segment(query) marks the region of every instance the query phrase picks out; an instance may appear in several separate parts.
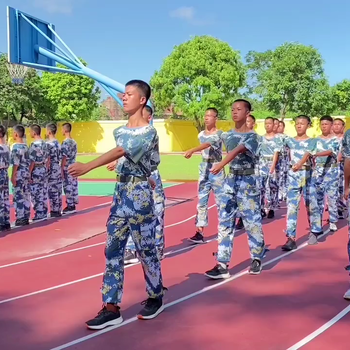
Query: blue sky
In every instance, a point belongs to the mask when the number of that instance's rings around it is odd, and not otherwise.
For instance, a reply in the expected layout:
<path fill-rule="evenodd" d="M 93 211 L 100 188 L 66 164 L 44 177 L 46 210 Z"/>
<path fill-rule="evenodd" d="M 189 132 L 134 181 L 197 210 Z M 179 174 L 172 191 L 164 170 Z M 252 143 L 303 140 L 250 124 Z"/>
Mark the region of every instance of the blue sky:
<path fill-rule="evenodd" d="M 103 0 L 0 0 L 0 52 L 7 52 L 6 5 L 12 6 L 39 18 L 55 24 L 57 32 L 77 55 L 85 59 L 91 68 L 122 83 L 134 78 L 139 78 L 148 81 L 152 75 L 161 65 L 164 58 L 171 53 L 173 46 L 188 40 L 194 35 L 211 35 L 227 42 L 244 57 L 249 50 L 263 51 L 274 48 L 287 41 L 297 41 L 303 44 L 312 45 L 320 51 L 325 61 L 325 70 L 331 84 L 350 77 L 350 59 L 349 26 L 350 0 L 245 0 L 221 0 L 217 1 L 207 0 L 178 1 L 162 0 L 131 0 L 127 1 Z"/>

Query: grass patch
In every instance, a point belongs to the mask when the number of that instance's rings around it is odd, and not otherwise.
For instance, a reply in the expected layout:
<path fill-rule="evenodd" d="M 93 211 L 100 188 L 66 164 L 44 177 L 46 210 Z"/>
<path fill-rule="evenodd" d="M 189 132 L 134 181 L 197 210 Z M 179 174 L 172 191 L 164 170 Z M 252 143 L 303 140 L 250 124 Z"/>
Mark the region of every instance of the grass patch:
<path fill-rule="evenodd" d="M 162 179 L 167 180 L 191 180 L 198 181 L 198 167 L 201 161 L 201 156 L 197 155 L 192 156 L 190 159 L 185 159 L 183 155 L 161 155 L 161 162 L 159 168 Z M 110 172 L 104 167 L 95 169 L 81 178 L 90 179 L 115 179 L 115 172 Z M 96 158 L 98 156 L 83 155 L 77 156 L 77 161 L 84 163 L 88 162 Z"/>

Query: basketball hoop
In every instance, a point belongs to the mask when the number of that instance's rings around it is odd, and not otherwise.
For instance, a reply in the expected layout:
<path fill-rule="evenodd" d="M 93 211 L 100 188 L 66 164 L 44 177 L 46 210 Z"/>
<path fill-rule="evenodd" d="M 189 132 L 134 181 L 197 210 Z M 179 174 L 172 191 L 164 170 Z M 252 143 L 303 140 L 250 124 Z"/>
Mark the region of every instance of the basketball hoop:
<path fill-rule="evenodd" d="M 7 67 L 11 78 L 13 83 L 17 85 L 22 84 L 23 84 L 24 80 L 28 70 L 28 67 L 24 66 L 25 65 L 20 65 L 9 63 L 7 63 Z"/>

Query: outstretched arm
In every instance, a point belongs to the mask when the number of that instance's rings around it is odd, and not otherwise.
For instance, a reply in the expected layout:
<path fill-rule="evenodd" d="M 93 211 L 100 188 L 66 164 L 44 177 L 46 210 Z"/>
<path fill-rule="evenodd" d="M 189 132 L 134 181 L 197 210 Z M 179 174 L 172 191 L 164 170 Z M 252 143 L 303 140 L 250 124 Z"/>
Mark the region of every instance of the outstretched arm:
<path fill-rule="evenodd" d="M 241 153 L 243 153 L 247 151 L 247 148 L 243 145 L 238 145 L 237 147 L 228 153 L 227 154 L 225 158 L 220 162 L 214 165 L 210 171 L 210 172 L 214 174 L 218 174 L 224 167 L 232 161 Z"/>
<path fill-rule="evenodd" d="M 74 177 L 78 177 L 83 175 L 87 173 L 96 168 L 103 166 L 112 162 L 124 156 L 126 153 L 124 149 L 120 147 L 117 147 L 113 149 L 104 154 L 97 158 L 87 163 L 80 163 L 78 162 L 71 165 L 68 169 L 69 174 Z"/>
<path fill-rule="evenodd" d="M 191 149 L 185 152 L 184 156 L 188 159 L 189 158 L 193 155 L 193 153 L 202 151 L 203 150 L 210 147 L 212 145 L 209 143 L 204 143 L 202 144 L 197 147 Z"/>

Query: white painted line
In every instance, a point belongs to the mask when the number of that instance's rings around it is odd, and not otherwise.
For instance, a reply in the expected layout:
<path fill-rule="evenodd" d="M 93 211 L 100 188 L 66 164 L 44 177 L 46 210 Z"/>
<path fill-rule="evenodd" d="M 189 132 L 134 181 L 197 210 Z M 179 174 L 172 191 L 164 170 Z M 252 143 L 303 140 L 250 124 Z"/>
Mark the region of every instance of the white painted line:
<path fill-rule="evenodd" d="M 68 286 L 82 282 L 99 277 L 103 275 L 103 273 L 93 275 L 89 276 L 62 284 L 51 287 L 33 292 L 3 300 L 0 300 L 0 305 L 3 304 L 11 302 L 17 300 L 29 297 L 47 292 Z M 172 251 L 166 253 L 165 256 L 171 255 L 184 251 L 192 249 L 196 249 L 195 248 L 203 245 L 204 244 L 199 244 L 197 245 L 192 245 L 185 247 Z M 140 264 L 140 262 L 132 264 L 130 264 L 125 266 L 124 268 L 126 269 Z M 209 243 L 216 240 L 217 239 L 210 239 L 212 240 L 207 240 L 206 243 Z"/>
<path fill-rule="evenodd" d="M 319 328 L 315 331 L 307 336 L 303 339 L 286 350 L 296 350 L 301 348 L 320 335 L 335 324 L 336 323 L 342 318 L 350 312 L 350 305 L 349 305 L 334 317 Z"/>
<path fill-rule="evenodd" d="M 73 249 L 61 252 L 54 253 L 38 257 L 20 261 L 0 266 L 0 269 L 6 268 L 14 266 L 31 262 L 45 259 L 65 254 L 71 253 L 82 250 L 91 248 L 102 245 L 105 245 L 105 241 L 98 243 Z M 163 228 L 168 228 L 176 226 L 191 220 L 191 219 L 195 218 L 196 215 L 192 215 L 192 216 L 184 220 L 168 225 L 167 225 Z M 211 209 L 217 205 L 215 204 L 207 208 L 209 209 L 207 210 Z"/>
<path fill-rule="evenodd" d="M 214 289 L 219 287 L 243 276 L 248 274 L 248 269 L 246 269 L 220 282 L 204 288 L 200 290 L 173 301 L 165 305 L 165 309 L 183 302 Z M 102 330 L 93 333 L 87 336 L 79 338 L 75 340 L 57 347 L 50 349 L 53 350 L 62 350 L 81 343 L 101 335 L 108 332 L 134 322 L 138 320 L 136 316 L 129 319 L 118 325 L 106 328 Z M 262 264 L 264 266 L 271 264 L 306 247 L 309 243 L 305 242 L 296 249 L 282 254 L 272 259 L 267 261 Z M 325 233 L 319 237 L 321 237 L 329 233 L 329 229 Z"/>

